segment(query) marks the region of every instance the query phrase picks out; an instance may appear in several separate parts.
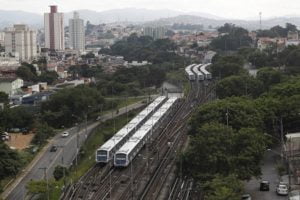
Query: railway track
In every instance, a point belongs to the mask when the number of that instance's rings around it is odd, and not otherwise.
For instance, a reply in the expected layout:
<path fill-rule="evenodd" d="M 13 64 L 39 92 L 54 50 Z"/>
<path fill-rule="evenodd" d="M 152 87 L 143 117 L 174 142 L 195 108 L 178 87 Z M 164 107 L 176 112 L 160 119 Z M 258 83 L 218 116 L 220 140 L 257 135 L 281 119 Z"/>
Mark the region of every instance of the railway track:
<path fill-rule="evenodd" d="M 176 152 L 173 150 L 176 149 L 180 149 L 183 147 L 185 139 L 184 136 L 186 136 L 187 131 L 186 127 L 187 123 L 186 123 L 192 113 L 193 108 L 189 108 L 189 103 L 185 107 L 187 112 L 180 120 L 183 125 L 177 135 L 174 141 L 173 149 L 170 149 L 165 155 L 167 159 L 165 159 L 161 162 L 159 166 L 143 191 L 139 199 L 143 200 L 144 199 L 165 199 L 165 196 L 160 196 L 164 187 L 169 179 L 168 178 L 173 171 L 174 173 L 175 161 L 174 156 L 175 155 L 171 156 L 171 152 Z M 188 199 L 190 195 L 190 192 L 193 186 L 193 180 L 188 180 L 183 182 L 180 189 L 173 187 L 173 192 L 177 198 L 174 199 Z M 208 99 L 208 95 L 203 95 L 203 87 L 207 87 L 203 84 L 199 85 L 196 85 L 192 85 L 192 91 L 195 91 L 196 103 L 197 104 L 206 102 Z M 204 92 L 210 95 L 212 88 L 207 88 L 210 93 Z M 175 182 L 176 184 L 181 183 L 177 178 Z M 198 98 L 202 96 L 204 98 Z M 176 191 L 180 191 L 177 194 Z M 192 100 L 186 101 L 188 102 Z M 193 94 L 193 92 L 190 93 Z M 188 98 L 191 99 L 191 97 Z"/>
<path fill-rule="evenodd" d="M 176 160 L 176 155 L 175 151 L 183 146 L 186 139 L 187 125 L 187 121 L 191 115 L 194 106 L 207 100 L 203 96 L 204 83 L 198 83 L 196 84 L 191 84 L 191 91 L 185 99 L 184 101 L 179 104 L 177 109 L 172 117 L 165 127 L 159 133 L 155 141 L 151 144 L 147 144 L 145 149 L 135 158 L 127 168 L 122 170 L 111 167 L 109 165 L 103 166 L 99 166 L 95 165 L 76 185 L 70 194 L 65 196 L 63 199 L 109 199 L 153 199 L 153 191 L 157 191 L 158 195 L 154 197 L 158 197 L 169 174 L 173 172 Z M 178 189 L 174 186 L 174 194 Z M 146 160 L 142 158 L 146 155 Z M 146 176 L 149 180 L 144 180 Z M 157 178 L 159 177 L 164 177 L 161 179 Z"/>

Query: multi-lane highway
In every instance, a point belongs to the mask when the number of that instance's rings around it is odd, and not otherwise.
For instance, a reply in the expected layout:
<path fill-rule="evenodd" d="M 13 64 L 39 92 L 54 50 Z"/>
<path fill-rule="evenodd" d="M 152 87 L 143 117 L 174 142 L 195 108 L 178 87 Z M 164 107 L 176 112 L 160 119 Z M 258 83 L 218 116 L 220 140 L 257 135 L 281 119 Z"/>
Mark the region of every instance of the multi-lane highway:
<path fill-rule="evenodd" d="M 99 125 L 100 121 L 87 125 L 87 131 L 85 130 L 85 126 L 78 127 L 74 127 L 68 130 L 67 130 L 70 134 L 68 137 L 64 138 L 61 137 L 61 133 L 57 134 L 32 162 L 24 171 L 6 191 L 2 195 L 3 199 L 14 200 L 20 200 L 24 199 L 27 191 L 26 191 L 25 187 L 28 181 L 41 179 L 45 177 L 45 171 L 48 177 L 52 177 L 53 172 L 55 167 L 59 164 L 63 164 L 67 166 L 70 166 L 75 157 L 78 150 L 77 145 L 81 146 L 82 144 L 93 129 Z M 120 109 L 119 110 L 118 114 L 109 113 L 101 117 L 101 121 L 105 121 L 112 118 L 123 114 L 127 111 L 133 110 L 142 107 L 143 103 L 140 102 Z M 52 145 L 58 146 L 57 152 L 49 152 Z"/>

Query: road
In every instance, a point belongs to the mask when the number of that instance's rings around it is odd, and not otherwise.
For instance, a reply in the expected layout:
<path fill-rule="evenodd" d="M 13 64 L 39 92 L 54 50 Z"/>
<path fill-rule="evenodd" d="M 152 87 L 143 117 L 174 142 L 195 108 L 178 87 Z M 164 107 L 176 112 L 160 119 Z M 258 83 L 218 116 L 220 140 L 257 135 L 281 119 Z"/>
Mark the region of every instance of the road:
<path fill-rule="evenodd" d="M 266 151 L 262 167 L 262 177 L 261 175 L 262 180 L 268 180 L 270 183 L 270 191 L 259 191 L 259 188 L 260 180 L 253 179 L 245 184 L 245 192 L 250 194 L 252 198 L 252 200 L 284 200 L 288 199 L 287 197 L 283 196 L 278 196 L 275 191 L 276 189 L 276 185 L 278 184 L 279 178 L 276 167 L 278 162 L 280 161 L 280 156 L 275 152 L 277 151 Z"/>
<path fill-rule="evenodd" d="M 28 167 L 24 170 L 23 174 L 18 177 L 14 182 L 2 195 L 3 199 L 14 200 L 20 200 L 25 199 L 26 191 L 25 187 L 27 183 L 32 179 L 37 180 L 44 178 L 46 173 L 48 178 L 52 177 L 53 172 L 55 167 L 59 164 L 70 166 L 75 157 L 77 151 L 77 140 L 79 148 L 83 143 L 92 130 L 99 125 L 100 121 L 98 121 L 88 125 L 87 130 L 85 130 L 85 126 L 78 127 L 74 127 L 67 130 L 70 134 L 68 137 L 64 138 L 61 137 L 61 133 L 57 134 L 41 152 L 37 156 Z M 114 113 L 115 114 L 109 113 L 101 117 L 101 121 L 105 121 L 112 118 L 126 113 L 127 109 L 128 111 L 143 107 L 141 106 L 145 105 L 140 102 L 120 109 L 118 114 Z M 58 147 L 57 152 L 50 152 L 51 145 L 57 145 Z"/>

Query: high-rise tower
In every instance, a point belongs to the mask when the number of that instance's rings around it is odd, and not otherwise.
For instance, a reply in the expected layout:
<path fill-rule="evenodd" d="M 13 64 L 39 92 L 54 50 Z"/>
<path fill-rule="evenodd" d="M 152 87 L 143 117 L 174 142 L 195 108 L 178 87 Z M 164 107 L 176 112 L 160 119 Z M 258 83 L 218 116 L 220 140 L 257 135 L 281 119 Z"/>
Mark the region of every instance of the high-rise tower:
<path fill-rule="evenodd" d="M 84 20 L 79 18 L 79 14 L 78 12 L 74 12 L 73 19 L 70 19 L 69 22 L 70 41 L 70 47 L 73 49 L 81 51 L 81 52 L 85 50 L 85 35 L 84 24 Z"/>
<path fill-rule="evenodd" d="M 25 61 L 30 61 L 36 58 L 37 54 L 36 33 L 36 31 L 34 30 L 29 29 L 26 25 L 22 24 L 18 24 L 11 28 L 7 28 L 5 31 L 5 37 L 4 44 L 6 53 L 10 53 L 20 58 L 20 60 Z"/>
<path fill-rule="evenodd" d="M 65 49 L 64 30 L 64 14 L 62 13 L 58 13 L 57 10 L 57 6 L 53 5 L 51 6 L 50 7 L 50 13 L 45 13 L 44 16 L 45 39 L 45 47 L 54 50 L 63 50 Z"/>

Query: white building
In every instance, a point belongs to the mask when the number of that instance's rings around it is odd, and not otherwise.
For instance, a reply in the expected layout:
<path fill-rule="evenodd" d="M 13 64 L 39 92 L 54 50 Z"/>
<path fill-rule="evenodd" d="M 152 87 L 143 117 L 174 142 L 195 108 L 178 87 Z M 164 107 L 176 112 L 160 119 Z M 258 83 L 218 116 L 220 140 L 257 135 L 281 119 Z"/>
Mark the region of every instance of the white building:
<path fill-rule="evenodd" d="M 0 32 L 0 45 L 3 46 L 4 46 L 4 44 L 5 32 Z"/>
<path fill-rule="evenodd" d="M 143 30 L 143 35 L 152 37 L 154 40 L 161 39 L 165 38 L 166 30 L 166 28 L 164 27 L 145 27 Z"/>
<path fill-rule="evenodd" d="M 7 79 L 3 78 L 5 79 L 0 79 L 0 91 L 4 92 L 9 95 L 14 95 L 17 91 L 19 89 L 24 85 L 23 80 L 18 78 L 11 79 Z"/>
<path fill-rule="evenodd" d="M 62 13 L 58 13 L 57 10 L 57 6 L 52 5 L 54 6 L 50 6 L 50 13 L 45 13 L 44 15 L 44 19 L 45 39 L 45 47 L 49 49 L 56 50 L 63 50 L 65 49 L 64 30 L 64 14 Z"/>
<path fill-rule="evenodd" d="M 19 56 L 20 60 L 30 61 L 37 57 L 37 53 L 36 32 L 36 31 L 29 29 L 26 25 L 22 24 L 18 24 L 11 28 L 7 28 L 5 31 L 5 39 L 4 44 L 6 53 Z"/>
<path fill-rule="evenodd" d="M 79 18 L 79 14 L 78 12 L 74 12 L 73 19 L 70 19 L 69 22 L 70 47 L 73 49 L 78 50 L 82 52 L 85 50 L 85 35 L 84 20 Z"/>

